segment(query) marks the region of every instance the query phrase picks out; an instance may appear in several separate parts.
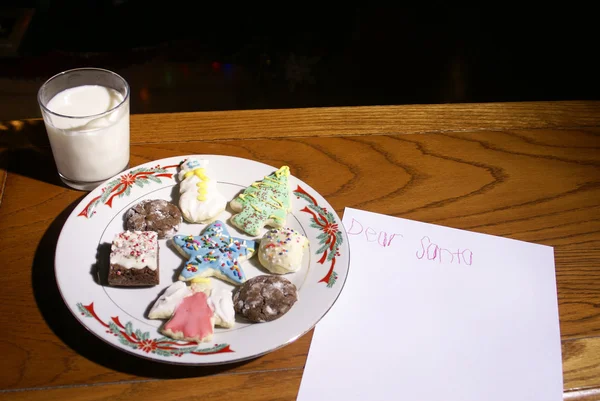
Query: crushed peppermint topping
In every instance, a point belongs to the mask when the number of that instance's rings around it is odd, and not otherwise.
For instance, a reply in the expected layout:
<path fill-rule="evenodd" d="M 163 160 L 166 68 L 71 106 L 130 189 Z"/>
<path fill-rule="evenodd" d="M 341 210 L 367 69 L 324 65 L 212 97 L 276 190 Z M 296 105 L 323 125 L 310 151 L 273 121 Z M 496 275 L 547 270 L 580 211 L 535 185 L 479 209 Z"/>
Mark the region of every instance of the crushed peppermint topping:
<path fill-rule="evenodd" d="M 126 231 L 116 235 L 112 243 L 110 256 L 111 264 L 117 264 L 126 268 L 142 268 L 146 266 L 152 269 L 156 269 L 156 264 L 158 241 L 158 233 L 151 231 Z"/>

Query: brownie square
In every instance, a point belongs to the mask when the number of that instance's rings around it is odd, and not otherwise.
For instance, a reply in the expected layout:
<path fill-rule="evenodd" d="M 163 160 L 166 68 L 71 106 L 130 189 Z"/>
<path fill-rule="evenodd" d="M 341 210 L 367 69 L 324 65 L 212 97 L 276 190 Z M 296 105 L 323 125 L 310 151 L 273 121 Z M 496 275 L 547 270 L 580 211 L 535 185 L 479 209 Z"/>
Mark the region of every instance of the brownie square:
<path fill-rule="evenodd" d="M 108 275 L 108 284 L 112 286 L 153 286 L 159 284 L 159 259 L 158 234 L 153 231 L 126 231 L 116 235 L 113 240 L 111 247 L 110 264 Z"/>

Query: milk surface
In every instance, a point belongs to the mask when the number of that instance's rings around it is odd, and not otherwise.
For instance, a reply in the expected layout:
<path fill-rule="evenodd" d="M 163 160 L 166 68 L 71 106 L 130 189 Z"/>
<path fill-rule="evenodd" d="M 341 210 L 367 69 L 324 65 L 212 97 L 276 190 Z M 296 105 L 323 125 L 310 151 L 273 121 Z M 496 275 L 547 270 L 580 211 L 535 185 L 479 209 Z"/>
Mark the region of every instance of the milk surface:
<path fill-rule="evenodd" d="M 57 115 L 45 113 L 44 117 L 51 146 L 59 173 L 69 180 L 89 182 L 107 179 L 120 172 L 127 166 L 129 159 L 129 100 L 117 109 L 112 110 L 123 102 L 124 96 L 114 89 L 95 85 L 86 85 L 67 89 L 55 95 L 45 107 Z"/>

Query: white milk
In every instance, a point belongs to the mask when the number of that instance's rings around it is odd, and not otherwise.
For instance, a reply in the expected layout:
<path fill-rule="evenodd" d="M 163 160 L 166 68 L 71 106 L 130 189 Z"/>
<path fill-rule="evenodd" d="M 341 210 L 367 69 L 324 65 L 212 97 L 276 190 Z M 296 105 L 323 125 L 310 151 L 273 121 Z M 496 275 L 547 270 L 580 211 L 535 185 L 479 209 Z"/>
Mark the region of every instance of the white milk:
<path fill-rule="evenodd" d="M 89 182 L 104 180 L 122 171 L 129 163 L 129 100 L 118 109 L 106 114 L 102 114 L 119 105 L 123 100 L 123 95 L 114 89 L 92 85 L 85 85 L 64 90 L 53 97 L 45 107 L 60 116 L 45 113 L 44 117 L 48 134 L 54 157 L 59 173 L 69 180 Z M 79 117 L 81 118 L 69 118 L 63 116 Z"/>

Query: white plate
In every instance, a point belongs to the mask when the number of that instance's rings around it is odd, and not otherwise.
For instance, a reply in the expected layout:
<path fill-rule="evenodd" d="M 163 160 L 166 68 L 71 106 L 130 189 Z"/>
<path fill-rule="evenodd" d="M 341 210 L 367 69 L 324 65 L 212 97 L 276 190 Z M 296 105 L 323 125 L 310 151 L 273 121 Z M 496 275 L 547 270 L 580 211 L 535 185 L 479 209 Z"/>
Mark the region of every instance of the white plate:
<path fill-rule="evenodd" d="M 116 233 L 124 230 L 123 214 L 143 199 L 164 199 L 178 204 L 178 183 L 176 179 L 179 163 L 190 157 L 208 159 L 218 181 L 218 189 L 229 199 L 254 182 L 270 174 L 279 168 L 240 158 L 211 155 L 195 155 L 168 158 L 144 164 L 121 174 L 109 180 L 86 196 L 67 219 L 58 241 L 55 259 L 55 273 L 59 289 L 66 304 L 83 326 L 109 344 L 134 355 L 164 362 L 193 365 L 218 364 L 244 360 L 270 352 L 294 341 L 312 328 L 327 312 L 340 294 L 348 273 L 349 253 L 347 237 L 339 218 L 327 201 L 308 185 L 294 177 L 291 170 L 290 181 L 295 196 L 285 225 L 308 236 L 310 246 L 299 271 L 285 276 L 296 285 L 299 291 L 299 299 L 287 314 L 272 322 L 250 324 L 238 321 L 233 329 L 216 329 L 211 343 L 199 344 L 172 340 L 161 335 L 158 329 L 164 321 L 147 319 L 147 312 L 160 293 L 176 280 L 185 260 L 162 240 L 159 240 L 160 255 L 160 285 L 148 288 L 117 288 L 104 285 L 111 240 Z M 248 278 L 269 273 L 260 266 L 256 255 L 242 264 Z M 242 238 L 261 238 L 248 236 L 229 224 L 231 213 L 229 208 L 218 217 L 226 224 L 231 235 Z M 182 223 L 177 234 L 199 235 L 206 225 Z M 230 284 L 213 278 L 213 287 L 223 286 L 233 288 Z"/>

